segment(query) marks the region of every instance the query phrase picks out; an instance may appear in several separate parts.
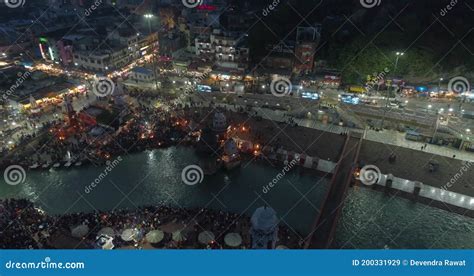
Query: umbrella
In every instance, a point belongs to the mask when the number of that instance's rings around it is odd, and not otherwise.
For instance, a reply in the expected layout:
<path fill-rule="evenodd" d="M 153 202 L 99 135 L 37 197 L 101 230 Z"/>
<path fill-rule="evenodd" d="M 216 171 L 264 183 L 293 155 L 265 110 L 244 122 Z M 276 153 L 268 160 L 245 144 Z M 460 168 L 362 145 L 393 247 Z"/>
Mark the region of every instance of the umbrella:
<path fill-rule="evenodd" d="M 198 236 L 198 241 L 203 244 L 207 244 L 214 240 L 215 239 L 215 235 L 212 232 L 208 231 L 202 231 Z"/>
<path fill-rule="evenodd" d="M 121 237 L 124 241 L 131 241 L 137 239 L 139 233 L 138 233 L 137 229 L 126 229 L 122 232 Z"/>
<path fill-rule="evenodd" d="M 89 227 L 86 225 L 83 224 L 76 227 L 71 230 L 71 234 L 72 236 L 77 238 L 81 238 L 87 235 L 89 231 Z"/>
<path fill-rule="evenodd" d="M 105 227 L 103 228 L 98 232 L 98 236 L 102 235 L 106 235 L 110 237 L 114 237 L 115 236 L 115 232 L 114 229 L 113 229 L 109 227 Z"/>
<path fill-rule="evenodd" d="M 153 230 L 146 234 L 146 240 L 150 243 L 158 243 L 162 241 L 164 237 L 164 235 L 163 231 L 159 230 Z"/>
<path fill-rule="evenodd" d="M 224 240 L 225 244 L 231 247 L 237 247 L 241 245 L 242 241 L 242 237 L 237 233 L 228 233 L 224 238 Z"/>
<path fill-rule="evenodd" d="M 181 242 L 185 240 L 186 239 L 182 232 L 180 231 L 174 231 L 172 235 L 172 239 L 177 242 Z"/>

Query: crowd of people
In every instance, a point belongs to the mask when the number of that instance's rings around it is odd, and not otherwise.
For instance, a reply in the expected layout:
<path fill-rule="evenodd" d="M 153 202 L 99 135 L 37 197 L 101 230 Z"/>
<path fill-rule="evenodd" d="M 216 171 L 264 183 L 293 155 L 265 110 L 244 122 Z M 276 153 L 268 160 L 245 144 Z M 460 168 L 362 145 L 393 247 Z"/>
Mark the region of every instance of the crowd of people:
<path fill-rule="evenodd" d="M 102 229 L 108 227 L 113 229 L 115 233 L 113 242 L 116 248 L 134 247 L 139 248 L 145 241 L 145 234 L 152 230 L 162 228 L 165 233 L 163 241 L 153 245 L 157 248 L 231 248 L 225 244 L 224 238 L 227 233 L 239 233 L 242 238 L 242 244 L 237 248 L 244 249 L 250 247 L 250 233 L 251 224 L 249 216 L 201 208 L 175 208 L 163 205 L 142 207 L 132 210 L 118 210 L 83 213 L 74 213 L 62 215 L 49 215 L 37 207 L 30 201 L 23 199 L 0 200 L 0 225 L 1 249 L 33 249 L 62 248 L 62 246 L 69 248 L 98 248 L 96 241 Z M 279 243 L 291 248 L 298 248 L 302 247 L 302 242 L 294 232 L 280 224 L 279 229 Z M 121 233 L 126 229 L 136 229 L 139 234 L 131 241 L 127 241 L 120 238 Z M 199 240 L 199 234 L 204 231 L 208 231 L 214 234 L 214 239 L 208 244 L 202 244 Z M 82 238 L 72 237 L 72 230 L 79 225 L 86 225 L 88 230 Z M 180 231 L 184 238 L 178 242 L 172 238 L 172 233 L 165 229 L 172 224 L 173 231 Z M 73 240 L 75 244 L 62 244 L 60 236 L 67 236 L 69 240 Z"/>
<path fill-rule="evenodd" d="M 198 234 L 204 230 L 213 232 L 216 239 L 211 248 L 226 248 L 224 241 L 225 234 L 231 232 L 239 233 L 243 240 L 241 248 L 248 248 L 250 244 L 250 219 L 246 216 L 200 208 L 190 209 L 178 209 L 162 205 L 148 206 L 135 210 L 117 210 L 105 212 L 77 213 L 59 216 L 47 215 L 27 200 L 17 199 L 0 201 L 0 234 L 2 242 L 0 248 L 61 248 L 61 243 L 56 242 L 58 235 L 70 237 L 72 229 L 79 225 L 87 225 L 89 231 L 86 236 L 77 241 L 79 247 L 92 248 L 96 247 L 95 241 L 100 230 L 105 227 L 112 227 L 118 233 L 114 243 L 117 248 L 135 245 L 137 243 L 119 239 L 120 232 L 128 228 L 135 228 L 144 233 L 169 223 L 180 225 L 187 238 L 177 244 L 170 235 L 166 236 L 159 248 L 206 248 L 210 246 L 198 243 Z M 36 148 L 34 154 L 25 150 L 15 154 L 8 162 L 27 166 L 40 161 L 41 157 L 48 156 L 51 162 L 65 162 L 65 156 L 69 155 L 82 162 L 100 162 L 125 153 L 186 143 L 193 140 L 192 133 L 209 125 L 213 117 L 208 115 L 215 111 L 214 103 L 188 99 L 180 102 L 162 95 L 142 93 L 133 90 L 128 92 L 135 103 L 129 107 L 129 116 L 119 129 L 112 132 L 106 132 L 101 136 L 88 139 L 88 132 L 78 132 L 65 139 L 58 139 L 52 135 L 43 136 L 38 143 L 43 146 Z M 279 226 L 280 241 L 290 248 L 301 248 L 302 242 L 295 233 L 284 226 Z M 224 108 L 220 110 L 225 113 L 230 124 L 237 124 L 240 120 L 232 115 L 236 113 Z M 51 121 L 42 127 L 49 129 L 58 124 L 58 121 Z M 154 104 L 158 100 L 167 104 L 159 107 Z M 258 130 L 254 134 L 259 137 Z M 9 165 L 2 162 L 2 166 Z"/>
<path fill-rule="evenodd" d="M 27 168 L 37 164 L 39 168 L 49 168 L 54 164 L 79 163 L 84 164 L 91 162 L 101 164 L 111 157 L 135 151 L 140 151 L 146 148 L 157 148 L 173 144 L 185 138 L 189 131 L 184 124 L 176 124 L 177 120 L 188 123 L 185 119 L 180 118 L 177 114 L 182 108 L 175 103 L 170 111 L 167 107 L 155 108 L 150 105 L 141 93 L 136 105 L 130 106 L 129 116 L 126 116 L 126 121 L 120 125 L 118 129 L 110 132 L 110 128 L 97 135 L 91 133 L 93 127 L 75 127 L 77 131 L 72 131 L 67 122 L 53 120 L 44 123 L 39 131 L 42 135 L 38 138 L 36 134 L 22 136 L 20 144 L 26 144 L 34 142 L 39 146 L 23 147 L 17 147 L 11 152 L 5 152 L 5 156 L 10 153 L 9 158 L 0 160 L 0 167 L 6 167 L 11 164 L 21 165 Z M 61 133 L 66 133 L 62 138 Z"/>

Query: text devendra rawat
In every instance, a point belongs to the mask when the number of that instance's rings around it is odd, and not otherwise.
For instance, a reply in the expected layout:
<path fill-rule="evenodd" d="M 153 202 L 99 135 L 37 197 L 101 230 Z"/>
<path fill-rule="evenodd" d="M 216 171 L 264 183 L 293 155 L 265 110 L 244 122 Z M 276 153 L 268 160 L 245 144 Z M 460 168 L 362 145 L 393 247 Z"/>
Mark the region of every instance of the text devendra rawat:
<path fill-rule="evenodd" d="M 410 260 L 409 264 L 411 265 L 409 266 L 448 266 L 459 267 L 466 266 L 466 261 L 464 260 Z"/>

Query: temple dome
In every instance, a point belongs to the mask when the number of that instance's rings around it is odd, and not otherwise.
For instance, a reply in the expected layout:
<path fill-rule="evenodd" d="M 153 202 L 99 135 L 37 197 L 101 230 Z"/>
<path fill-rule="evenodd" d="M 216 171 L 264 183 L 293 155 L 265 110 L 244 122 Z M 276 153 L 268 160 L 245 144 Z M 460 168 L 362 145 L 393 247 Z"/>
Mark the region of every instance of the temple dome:
<path fill-rule="evenodd" d="M 251 221 L 253 229 L 258 230 L 265 232 L 269 232 L 274 230 L 278 223 L 278 221 L 275 210 L 273 208 L 264 206 L 265 207 L 260 207 L 256 209 L 251 218 Z"/>

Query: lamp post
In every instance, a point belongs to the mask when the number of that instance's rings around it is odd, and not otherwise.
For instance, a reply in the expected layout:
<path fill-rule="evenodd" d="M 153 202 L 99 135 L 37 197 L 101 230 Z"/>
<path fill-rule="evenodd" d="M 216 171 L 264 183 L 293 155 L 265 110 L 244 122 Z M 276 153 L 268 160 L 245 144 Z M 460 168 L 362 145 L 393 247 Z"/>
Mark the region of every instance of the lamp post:
<path fill-rule="evenodd" d="M 156 72 L 156 67 L 155 50 L 155 46 L 153 42 L 152 49 L 152 60 L 153 72 L 155 87 L 155 89 L 158 89 L 158 84 Z M 152 14 L 145 14 L 144 16 L 145 18 L 148 22 L 149 31 L 149 35 L 151 35 L 152 34 L 151 21 L 154 17 L 154 15 Z"/>
<path fill-rule="evenodd" d="M 383 130 L 387 111 L 389 105 L 390 97 L 390 87 L 388 87 L 387 90 L 387 98 L 386 98 L 384 110 L 383 115 L 381 122 L 381 129 Z M 394 68 L 393 75 L 395 75 L 397 70 L 399 59 L 402 56 L 404 56 L 404 52 L 396 52 L 396 59 Z M 392 85 L 393 87 L 393 84 Z"/>
<path fill-rule="evenodd" d="M 399 58 L 402 56 L 404 56 L 404 52 L 396 52 L 396 60 L 394 69 L 394 73 L 395 75 L 398 66 Z"/>
<path fill-rule="evenodd" d="M 443 78 L 439 78 L 438 87 L 438 95 L 441 91 L 440 89 L 441 83 L 444 79 Z"/>

